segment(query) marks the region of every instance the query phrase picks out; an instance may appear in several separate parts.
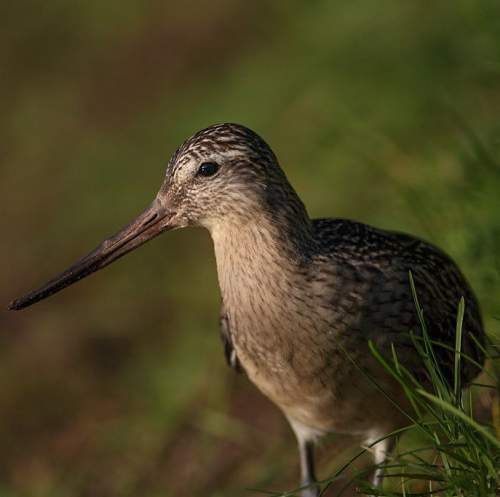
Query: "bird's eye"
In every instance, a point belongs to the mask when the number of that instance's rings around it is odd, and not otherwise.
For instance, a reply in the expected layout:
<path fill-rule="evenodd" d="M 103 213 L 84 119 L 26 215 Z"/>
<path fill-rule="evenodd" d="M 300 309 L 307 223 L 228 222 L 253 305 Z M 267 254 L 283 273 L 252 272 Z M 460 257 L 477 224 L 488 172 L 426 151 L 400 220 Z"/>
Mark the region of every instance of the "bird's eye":
<path fill-rule="evenodd" d="M 219 168 L 218 164 L 217 164 L 213 162 L 205 162 L 200 165 L 200 166 L 198 170 L 197 175 L 207 177 L 211 176 L 215 174 Z"/>

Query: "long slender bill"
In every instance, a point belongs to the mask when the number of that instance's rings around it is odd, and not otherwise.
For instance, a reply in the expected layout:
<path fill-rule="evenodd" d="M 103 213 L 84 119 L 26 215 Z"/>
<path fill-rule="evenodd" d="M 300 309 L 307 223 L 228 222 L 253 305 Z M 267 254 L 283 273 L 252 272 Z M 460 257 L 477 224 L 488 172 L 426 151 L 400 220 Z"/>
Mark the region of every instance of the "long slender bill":
<path fill-rule="evenodd" d="M 173 228 L 171 221 L 174 214 L 165 210 L 157 198 L 152 205 L 118 233 L 102 242 L 95 250 L 79 260 L 59 275 L 41 287 L 9 303 L 9 310 L 20 310 L 48 297 L 74 283 L 99 270 L 163 232 Z"/>

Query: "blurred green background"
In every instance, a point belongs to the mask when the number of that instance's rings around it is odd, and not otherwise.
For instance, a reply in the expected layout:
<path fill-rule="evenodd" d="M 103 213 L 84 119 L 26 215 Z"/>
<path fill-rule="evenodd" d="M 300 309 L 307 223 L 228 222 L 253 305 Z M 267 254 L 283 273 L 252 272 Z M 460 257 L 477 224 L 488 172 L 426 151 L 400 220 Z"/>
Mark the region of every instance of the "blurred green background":
<path fill-rule="evenodd" d="M 500 3 L 496 0 L 452 0 L 436 2 L 345 0 L 253 2 L 224 0 L 171 2 L 109 1 L 4 2 L 0 6 L 0 96 L 1 300 L 3 304 L 54 275 L 138 214 L 156 195 L 169 156 L 182 141 L 198 129 L 220 121 L 240 122 L 254 129 L 270 143 L 313 216 L 350 217 L 382 227 L 413 232 L 443 247 L 459 262 L 479 296 L 488 328 L 493 335 L 499 331 L 500 169 Z M 7 497 L 110 496 L 215 496 L 257 495 L 248 487 L 284 490 L 297 484 L 298 464 L 293 436 L 279 412 L 246 381 L 226 368 L 218 335 L 219 295 L 210 238 L 203 230 L 187 230 L 163 236 L 93 277 L 21 313 L 0 311 L 0 495 Z M 346 458 L 354 441 L 336 436 L 322 451 L 320 475 L 326 477 Z"/>

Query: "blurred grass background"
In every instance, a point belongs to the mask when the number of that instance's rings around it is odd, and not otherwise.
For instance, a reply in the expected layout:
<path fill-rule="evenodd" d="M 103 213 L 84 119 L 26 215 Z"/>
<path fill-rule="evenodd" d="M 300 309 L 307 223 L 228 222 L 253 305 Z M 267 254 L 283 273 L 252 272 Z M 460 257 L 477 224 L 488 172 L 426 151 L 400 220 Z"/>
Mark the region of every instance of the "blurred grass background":
<path fill-rule="evenodd" d="M 1 298 L 4 303 L 51 277 L 126 223 L 149 203 L 158 189 L 168 158 L 178 144 L 195 131 L 216 122 L 235 121 L 255 129 L 270 143 L 313 216 L 349 217 L 387 228 L 413 232 L 443 247 L 459 262 L 479 296 L 490 334 L 499 334 L 500 159 L 500 3 L 495 0 L 444 0 L 440 2 L 337 0 L 250 2 L 225 0 L 170 2 L 111 1 L 39 2 L 25 0 L 0 4 L 0 98 Z M 218 294 L 213 253 L 207 232 L 187 230 L 166 235 L 84 282 L 22 313 L 0 312 L 0 495 L 7 497 L 110 496 L 228 496 L 257 494 L 244 488 L 287 489 L 296 486 L 298 472 L 294 438 L 279 412 L 246 381 L 226 368 L 218 335 Z M 321 458 L 320 475 L 325 477 L 345 459 L 352 440 L 336 436 Z"/>

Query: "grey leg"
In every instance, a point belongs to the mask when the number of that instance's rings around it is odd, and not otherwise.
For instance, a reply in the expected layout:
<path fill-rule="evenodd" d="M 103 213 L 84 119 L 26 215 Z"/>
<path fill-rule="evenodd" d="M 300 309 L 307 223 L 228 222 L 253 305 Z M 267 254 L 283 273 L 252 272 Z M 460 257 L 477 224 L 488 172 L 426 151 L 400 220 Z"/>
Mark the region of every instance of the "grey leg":
<path fill-rule="evenodd" d="M 314 462 L 314 452 L 315 440 L 323 434 L 315 429 L 307 426 L 288 417 L 291 426 L 297 438 L 300 458 L 301 480 L 301 487 L 308 487 L 301 491 L 301 497 L 318 497 L 319 495 L 320 487 L 316 484 L 317 480 L 315 475 Z"/>
<path fill-rule="evenodd" d="M 396 443 L 396 437 L 390 437 L 382 440 L 372 447 L 371 452 L 372 450 L 375 465 L 383 465 L 387 458 L 391 453 Z M 380 489 L 383 483 L 383 468 L 377 467 L 374 471 L 370 479 L 373 486 Z M 367 440 L 367 445 L 369 445 L 375 441 L 383 436 L 382 434 L 379 436 L 373 436 L 371 439 Z"/>
<path fill-rule="evenodd" d="M 316 483 L 316 479 L 314 465 L 314 442 L 307 440 L 303 440 L 299 438 L 298 443 L 300 456 L 301 476 L 301 486 L 311 485 L 302 491 L 302 497 L 317 497 L 319 494 L 319 487 Z"/>

